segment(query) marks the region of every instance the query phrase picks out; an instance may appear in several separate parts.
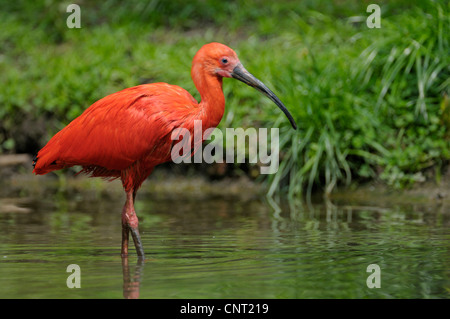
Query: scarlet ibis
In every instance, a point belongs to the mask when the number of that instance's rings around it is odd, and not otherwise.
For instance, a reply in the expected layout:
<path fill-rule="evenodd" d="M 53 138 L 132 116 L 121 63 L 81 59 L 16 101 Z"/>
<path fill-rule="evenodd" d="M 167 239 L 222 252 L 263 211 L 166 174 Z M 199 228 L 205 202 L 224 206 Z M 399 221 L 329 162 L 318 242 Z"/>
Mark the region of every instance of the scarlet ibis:
<path fill-rule="evenodd" d="M 193 132 L 194 120 L 202 120 L 202 130 L 217 127 L 224 113 L 225 100 L 222 88 L 222 77 L 237 79 L 265 94 L 285 113 L 294 129 L 297 127 L 290 113 L 274 93 L 244 68 L 234 51 L 225 45 L 218 43 L 211 43 L 203 46 L 196 54 L 193 59 L 191 74 L 193 81 L 201 96 L 200 104 L 183 88 L 165 83 L 144 84 L 122 90 L 102 98 L 93 104 L 58 133 L 38 152 L 33 161 L 34 173 L 40 175 L 53 171 L 77 165 L 82 167 L 81 172 L 93 177 L 101 177 L 112 180 L 120 177 L 126 194 L 126 201 L 122 211 L 122 237 L 121 256 L 128 256 L 129 233 L 131 233 L 138 256 L 144 259 L 144 252 L 138 228 L 138 219 L 135 212 L 134 204 L 137 191 L 143 182 L 151 173 L 156 165 L 171 161 L 171 152 L 174 142 L 171 138 L 171 133 L 178 128 L 183 128 Z"/>

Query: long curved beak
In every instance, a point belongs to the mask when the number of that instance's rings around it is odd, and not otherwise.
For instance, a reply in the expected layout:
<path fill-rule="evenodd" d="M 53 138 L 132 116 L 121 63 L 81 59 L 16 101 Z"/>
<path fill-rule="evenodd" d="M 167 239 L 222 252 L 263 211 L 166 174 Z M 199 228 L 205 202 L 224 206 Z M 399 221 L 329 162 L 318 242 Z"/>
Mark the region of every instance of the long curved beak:
<path fill-rule="evenodd" d="M 272 100 L 283 112 L 286 115 L 294 129 L 297 129 L 297 126 L 292 116 L 284 105 L 276 95 L 265 85 L 259 80 L 246 70 L 240 62 L 233 70 L 231 74 L 232 77 L 243 82 L 244 83 L 256 89 L 261 92 Z"/>

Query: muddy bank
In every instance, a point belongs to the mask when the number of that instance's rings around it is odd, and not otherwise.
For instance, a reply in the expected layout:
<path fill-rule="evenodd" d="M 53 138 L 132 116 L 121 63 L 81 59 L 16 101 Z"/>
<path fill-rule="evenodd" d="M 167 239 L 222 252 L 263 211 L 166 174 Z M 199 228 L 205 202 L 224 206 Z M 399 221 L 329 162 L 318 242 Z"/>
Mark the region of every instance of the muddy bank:
<path fill-rule="evenodd" d="M 193 196 L 198 199 L 205 197 L 222 197 L 248 199 L 264 196 L 266 189 L 261 181 L 252 177 L 252 172 L 241 171 L 237 173 L 226 167 L 216 166 L 191 168 L 175 166 L 168 164 L 157 168 L 144 184 L 142 192 L 146 192 L 155 196 L 174 198 Z M 77 169 L 68 170 L 64 173 L 50 174 L 43 176 L 36 176 L 32 173 L 31 156 L 26 154 L 0 155 L 0 196 L 5 197 L 12 193 L 18 194 L 23 187 L 36 193 L 41 191 L 40 185 L 44 180 L 47 185 L 52 185 L 56 189 L 64 189 L 68 191 L 94 190 L 119 196 L 123 193 L 120 181 L 109 183 L 97 178 L 93 179 L 80 175 L 75 176 Z M 422 183 L 417 183 L 413 188 L 400 190 L 389 187 L 381 182 L 372 182 L 361 185 L 353 184 L 347 188 L 339 187 L 327 198 L 337 203 L 343 202 L 364 203 L 371 203 L 375 206 L 380 206 L 398 204 L 422 204 L 434 206 L 444 206 L 450 209 L 450 167 L 447 167 L 439 183 L 430 180 Z M 323 197 L 322 193 L 316 192 L 313 197 L 314 201 L 321 201 Z"/>

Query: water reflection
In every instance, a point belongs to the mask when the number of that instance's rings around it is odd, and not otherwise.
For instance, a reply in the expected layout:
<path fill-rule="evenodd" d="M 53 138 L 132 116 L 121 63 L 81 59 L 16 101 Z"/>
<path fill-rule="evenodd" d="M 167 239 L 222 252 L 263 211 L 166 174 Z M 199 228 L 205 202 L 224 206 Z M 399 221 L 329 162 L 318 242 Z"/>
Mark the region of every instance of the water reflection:
<path fill-rule="evenodd" d="M 145 263 L 144 258 L 137 258 L 136 264 L 134 266 L 134 271 L 130 272 L 129 257 L 122 257 L 123 281 L 123 297 L 126 299 L 138 299 L 140 294 L 141 277 L 143 274 L 143 270 Z"/>
<path fill-rule="evenodd" d="M 136 209 L 141 222 L 141 235 L 148 260 L 143 261 L 132 255 L 124 260 L 120 256 L 121 227 L 120 214 L 124 199 L 121 189 L 105 189 L 104 183 L 94 185 L 58 187 L 9 186 L 11 193 L 0 198 L 0 297 L 19 298 L 314 298 L 449 298 L 450 274 L 448 267 L 450 260 L 450 217 L 448 206 L 410 201 L 405 204 L 389 203 L 381 199 L 323 200 L 310 202 L 275 200 L 258 196 L 242 197 L 236 194 L 210 195 L 196 191 L 160 192 L 144 187 L 137 199 Z M 66 288 L 67 274 L 65 270 L 68 264 L 79 264 L 82 275 L 82 288 L 77 290 Z M 366 287 L 367 265 L 377 263 L 382 271 L 382 288 L 375 290 Z"/>

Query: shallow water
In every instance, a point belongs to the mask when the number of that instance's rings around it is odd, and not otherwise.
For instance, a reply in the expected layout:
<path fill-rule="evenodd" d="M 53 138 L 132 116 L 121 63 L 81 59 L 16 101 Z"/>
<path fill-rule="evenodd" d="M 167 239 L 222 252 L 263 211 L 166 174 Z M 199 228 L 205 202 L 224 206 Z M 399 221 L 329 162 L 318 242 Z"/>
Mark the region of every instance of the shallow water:
<path fill-rule="evenodd" d="M 56 186 L 45 179 L 34 181 L 30 184 L 3 185 L 0 201 L 0 298 L 450 298 L 450 212 L 441 206 L 427 203 L 421 204 L 390 205 L 379 200 L 355 203 L 344 200 L 307 205 L 300 203 L 283 203 L 277 211 L 266 199 L 253 196 L 209 196 L 196 192 L 177 194 L 149 191 L 145 185 L 138 195 L 136 207 L 140 221 L 140 228 L 147 259 L 140 263 L 134 254 L 127 259 L 120 258 L 121 225 L 120 214 L 124 198 L 119 190 L 109 191 L 95 183 L 88 187 L 75 188 Z M 366 282 L 371 273 L 366 270 L 371 263 L 380 267 L 380 288 L 369 288 Z M 79 266 L 81 288 L 68 288 L 67 279 L 72 273 L 66 269 L 71 263 Z"/>

